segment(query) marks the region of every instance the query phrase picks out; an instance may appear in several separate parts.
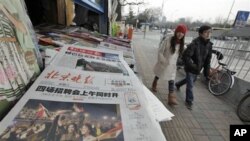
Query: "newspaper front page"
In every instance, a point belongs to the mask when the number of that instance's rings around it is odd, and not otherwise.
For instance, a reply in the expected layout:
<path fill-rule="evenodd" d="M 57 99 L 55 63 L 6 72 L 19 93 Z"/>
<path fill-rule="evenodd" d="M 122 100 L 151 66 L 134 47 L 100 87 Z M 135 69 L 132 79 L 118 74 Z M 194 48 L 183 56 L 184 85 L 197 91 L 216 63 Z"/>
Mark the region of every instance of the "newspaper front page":
<path fill-rule="evenodd" d="M 63 48 L 52 63 L 52 65 L 47 67 L 28 91 L 4 119 L 0 124 L 0 140 L 37 140 L 54 141 L 70 139 L 76 141 L 94 141 L 98 140 L 103 141 L 165 141 L 165 138 L 158 123 L 152 115 L 152 110 L 149 109 L 146 97 L 142 85 L 129 68 L 122 58 L 120 53 L 102 50 L 82 48 L 73 46 L 68 46 Z M 80 60 L 85 58 L 87 62 Z M 107 68 L 105 65 L 112 66 Z M 100 64 L 99 67 L 95 63 Z"/>
<path fill-rule="evenodd" d="M 104 74 L 111 73 L 114 75 L 120 75 L 124 76 L 129 75 L 128 69 L 125 68 L 125 64 L 122 57 L 122 52 L 109 51 L 104 49 L 97 49 L 84 47 L 76 46 L 64 46 L 61 51 L 56 57 L 52 63 L 52 65 L 54 65 L 72 69 L 76 69 L 81 71 L 85 71 L 98 72 Z M 107 51 L 105 52 L 102 51 Z"/>
<path fill-rule="evenodd" d="M 99 46 L 97 47 L 102 48 L 104 48 L 112 50 L 121 51 L 123 52 L 123 56 L 125 61 L 130 65 L 133 64 L 134 66 L 135 62 L 135 59 L 133 51 L 133 48 L 132 47 L 130 48 L 123 46 L 116 45 L 111 43 L 105 42 L 101 42 Z"/>

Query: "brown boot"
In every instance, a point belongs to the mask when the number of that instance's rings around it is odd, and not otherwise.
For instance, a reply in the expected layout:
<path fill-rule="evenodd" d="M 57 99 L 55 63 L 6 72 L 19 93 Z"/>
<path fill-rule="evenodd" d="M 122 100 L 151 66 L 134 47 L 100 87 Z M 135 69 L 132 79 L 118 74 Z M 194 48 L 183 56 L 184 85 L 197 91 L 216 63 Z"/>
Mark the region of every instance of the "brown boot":
<path fill-rule="evenodd" d="M 174 92 L 170 92 L 168 95 L 168 104 L 171 105 L 178 105 L 178 103 Z"/>
<path fill-rule="evenodd" d="M 157 83 L 158 79 L 156 78 L 154 78 L 154 80 L 152 84 L 152 90 L 153 92 L 157 92 Z"/>

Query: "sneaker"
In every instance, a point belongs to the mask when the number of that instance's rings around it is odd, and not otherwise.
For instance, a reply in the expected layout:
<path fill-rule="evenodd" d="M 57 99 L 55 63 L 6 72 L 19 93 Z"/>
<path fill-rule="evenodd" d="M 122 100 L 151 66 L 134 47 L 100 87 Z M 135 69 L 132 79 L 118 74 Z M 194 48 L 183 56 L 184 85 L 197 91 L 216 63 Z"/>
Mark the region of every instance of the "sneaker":
<path fill-rule="evenodd" d="M 175 85 L 177 90 L 179 91 L 180 90 L 180 86 L 176 84 Z"/>
<path fill-rule="evenodd" d="M 192 110 L 192 104 L 193 106 L 192 102 L 185 102 L 185 104 L 187 108 L 187 109 Z"/>

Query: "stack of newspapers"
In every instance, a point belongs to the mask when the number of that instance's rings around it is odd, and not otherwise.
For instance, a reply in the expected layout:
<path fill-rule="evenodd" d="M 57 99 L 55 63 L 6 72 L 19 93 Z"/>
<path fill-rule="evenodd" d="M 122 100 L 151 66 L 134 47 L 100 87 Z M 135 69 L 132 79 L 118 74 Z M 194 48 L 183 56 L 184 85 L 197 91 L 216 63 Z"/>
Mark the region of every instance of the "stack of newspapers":
<path fill-rule="evenodd" d="M 43 72 L 15 106 L 0 123 L 0 140 L 23 140 L 56 141 L 69 139 L 75 141 L 81 140 L 96 141 L 166 141 L 166 140 L 158 122 L 170 120 L 174 115 L 166 109 L 162 103 L 142 84 L 124 60 L 122 52 L 100 48 L 92 48 L 81 46 L 67 45 L 62 48 L 53 59 L 49 66 Z"/>

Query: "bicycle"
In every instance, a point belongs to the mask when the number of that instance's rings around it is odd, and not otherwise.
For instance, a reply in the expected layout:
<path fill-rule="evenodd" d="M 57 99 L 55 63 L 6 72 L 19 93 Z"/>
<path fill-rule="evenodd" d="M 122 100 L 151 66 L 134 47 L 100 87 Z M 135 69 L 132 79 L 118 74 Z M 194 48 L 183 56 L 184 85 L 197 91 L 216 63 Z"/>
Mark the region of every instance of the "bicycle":
<path fill-rule="evenodd" d="M 210 68 L 210 74 L 208 78 L 209 78 L 208 83 L 208 88 L 209 92 L 216 96 L 222 95 L 229 91 L 232 87 L 234 83 L 234 77 L 233 75 L 237 72 L 232 71 L 228 69 L 226 64 L 220 62 L 223 58 L 223 57 L 222 53 L 216 50 L 212 50 L 212 53 L 216 55 L 217 56 L 218 64 L 219 64 L 218 66 L 214 68 Z M 179 70 L 184 64 L 182 60 L 182 58 L 178 58 L 177 64 L 177 70 Z M 223 69 L 220 69 L 221 68 Z"/>
<path fill-rule="evenodd" d="M 250 89 L 248 89 L 246 93 L 245 94 L 245 95 L 240 101 L 237 107 L 237 114 L 240 119 L 245 122 L 250 122 Z"/>
<path fill-rule="evenodd" d="M 212 68 L 210 69 L 210 73 L 209 77 L 208 86 L 209 92 L 216 96 L 222 95 L 228 92 L 232 87 L 234 83 L 234 77 L 233 75 L 237 72 L 232 71 L 228 69 L 226 64 L 220 62 L 220 59 L 218 59 L 220 57 L 217 57 L 218 63 L 218 66 L 216 68 Z M 221 53 L 220 55 L 222 55 Z M 221 68 L 223 69 L 220 69 Z"/>

